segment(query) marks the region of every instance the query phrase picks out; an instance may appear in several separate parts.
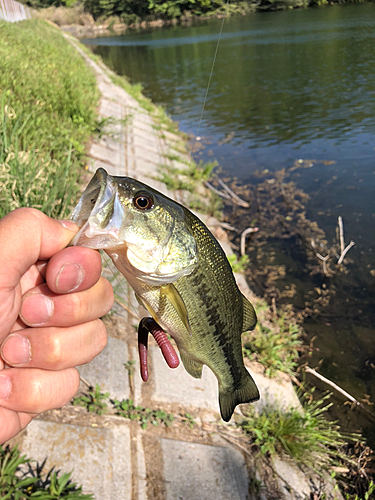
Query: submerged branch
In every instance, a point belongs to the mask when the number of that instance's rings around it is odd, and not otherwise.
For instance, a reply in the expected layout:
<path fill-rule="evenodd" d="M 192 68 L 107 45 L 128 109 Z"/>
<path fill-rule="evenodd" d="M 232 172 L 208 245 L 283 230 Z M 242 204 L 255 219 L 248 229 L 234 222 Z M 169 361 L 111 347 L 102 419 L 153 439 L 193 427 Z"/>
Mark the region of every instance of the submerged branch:
<path fill-rule="evenodd" d="M 246 236 L 249 234 L 256 232 L 258 232 L 259 228 L 258 227 L 252 228 L 250 227 L 246 229 L 241 233 L 241 239 L 240 248 L 241 256 L 244 256 L 245 254 L 245 250 Z"/>
<path fill-rule="evenodd" d="M 355 242 L 352 240 L 343 251 L 338 261 L 338 265 L 340 265 L 345 257 L 347 253 L 350 249 L 351 248 L 355 245 Z"/>
<path fill-rule="evenodd" d="M 328 277 L 328 273 L 327 262 L 329 260 L 330 256 L 329 254 L 325 256 L 322 256 L 318 251 L 317 253 L 316 246 L 315 242 L 312 238 L 311 242 L 311 246 L 317 258 L 322 261 L 323 271 L 324 275 Z"/>
<path fill-rule="evenodd" d="M 211 184 L 207 181 L 205 181 L 205 186 L 219 196 L 232 202 L 237 205 L 241 206 L 245 208 L 249 208 L 250 204 L 247 202 L 243 200 L 237 195 L 220 179 L 218 179 L 219 184 L 222 186 L 225 191 L 224 192 L 217 189 Z"/>
<path fill-rule="evenodd" d="M 236 204 L 243 207 L 248 208 L 250 207 L 250 204 L 247 202 L 243 200 L 237 195 L 220 179 L 218 179 L 219 184 L 223 187 L 223 188 L 230 196 Z"/>
<path fill-rule="evenodd" d="M 336 384 L 319 373 L 315 370 L 307 366 L 305 368 L 305 372 L 310 374 L 316 377 L 325 383 L 333 388 L 338 392 L 342 394 L 344 397 L 363 410 L 370 416 L 373 421 L 375 421 L 375 415 L 366 408 L 361 402 L 356 399 L 343 389 Z"/>
<path fill-rule="evenodd" d="M 223 192 L 218 190 L 207 181 L 205 183 L 206 188 L 207 187 L 216 194 L 226 199 L 230 200 L 232 199 L 230 195 L 229 197 L 229 194 Z"/>
<path fill-rule="evenodd" d="M 341 216 L 339 216 L 338 219 L 339 232 L 340 238 L 340 242 L 341 254 L 343 253 L 345 248 L 344 237 L 343 221 Z"/>

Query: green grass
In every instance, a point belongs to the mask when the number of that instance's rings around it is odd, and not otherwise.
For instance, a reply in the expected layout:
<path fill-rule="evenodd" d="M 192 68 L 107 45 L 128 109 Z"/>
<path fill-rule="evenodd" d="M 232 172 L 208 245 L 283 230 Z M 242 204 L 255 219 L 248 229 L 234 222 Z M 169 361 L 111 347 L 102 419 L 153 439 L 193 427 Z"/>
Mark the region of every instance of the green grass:
<path fill-rule="evenodd" d="M 358 494 L 354 494 L 345 493 L 345 500 L 370 500 L 375 497 L 372 496 L 375 492 L 375 483 L 371 480 L 368 485 L 367 491 L 365 492 L 363 496 L 360 497 Z"/>
<path fill-rule="evenodd" d="M 99 96 L 94 75 L 77 52 L 65 39 L 60 31 L 42 21 L 31 20 L 18 23 L 7 23 L 0 21 L 0 180 L 3 186 L 0 203 L 0 218 L 16 207 L 27 206 L 38 208 L 55 217 L 66 216 L 77 196 L 81 171 L 79 167 L 83 164 L 86 143 L 97 128 L 96 104 Z"/>
<path fill-rule="evenodd" d="M 182 417 L 182 420 L 188 424 L 191 429 L 196 425 L 198 424 L 192 415 L 188 413 L 184 413 Z"/>
<path fill-rule="evenodd" d="M 233 254 L 227 256 L 227 258 L 231 266 L 233 272 L 237 273 L 241 273 L 245 271 L 249 264 L 249 257 L 246 255 L 240 256 L 242 257 L 237 257 L 237 255 Z"/>
<path fill-rule="evenodd" d="M 173 166 L 164 164 L 159 165 L 159 175 L 155 178 L 163 183 L 172 191 L 180 190 L 185 192 L 184 204 L 190 208 L 216 217 L 221 219 L 222 213 L 222 202 L 221 198 L 211 191 L 207 189 L 205 194 L 202 193 L 201 189 L 206 181 L 211 177 L 213 170 L 217 165 L 217 162 L 211 162 L 205 163 L 201 162 L 198 164 L 193 161 L 187 163 L 178 156 L 172 153 L 166 156 L 172 161 L 177 160 L 187 165 L 186 168 L 177 168 Z"/>
<path fill-rule="evenodd" d="M 110 397 L 109 393 L 102 393 L 98 384 L 96 384 L 95 388 L 92 387 L 84 394 L 73 398 L 72 403 L 75 406 L 80 406 L 85 407 L 87 411 L 91 413 L 95 413 L 99 415 L 106 413 L 108 409 L 108 405 L 105 401 Z"/>
<path fill-rule="evenodd" d="M 61 474 L 51 469 L 47 474 L 43 474 L 41 466 L 20 453 L 17 447 L 13 448 L 0 446 L 0 498 L 3 500 L 30 500 L 34 499 L 43 500 L 93 500 L 93 494 L 82 494 L 82 487 L 78 486 L 70 481 L 71 473 L 65 473 Z"/>
<path fill-rule="evenodd" d="M 173 415 L 163 410 L 156 410 L 139 406 L 135 406 L 132 399 L 128 399 L 120 401 L 118 400 L 113 400 L 113 404 L 117 415 L 121 416 L 127 419 L 134 420 L 140 422 L 143 429 L 147 428 L 147 426 L 150 422 L 153 426 L 154 425 L 164 424 L 166 426 L 170 426 L 174 419 Z"/>
<path fill-rule="evenodd" d="M 318 472 L 328 469 L 340 460 L 345 459 L 345 455 L 342 450 L 348 440 L 357 441 L 362 439 L 358 434 L 345 435 L 340 432 L 340 427 L 334 422 L 327 420 L 325 415 L 331 404 L 326 404 L 327 396 L 317 401 L 311 400 L 311 394 L 307 393 L 304 398 L 305 402 L 303 410 L 294 408 L 286 412 L 276 408 L 267 408 L 261 415 L 253 413 L 250 409 L 247 417 L 238 424 L 251 439 L 253 445 L 257 446 L 261 455 L 288 455 L 296 462 Z"/>
<path fill-rule="evenodd" d="M 257 361 L 263 365 L 265 369 L 265 375 L 271 378 L 276 376 L 279 370 L 292 376 L 297 365 L 297 360 L 299 356 L 299 352 L 302 348 L 302 341 L 300 340 L 302 333 L 301 328 L 289 317 L 283 313 L 276 317 L 268 313 L 267 320 L 263 320 L 262 314 L 254 330 L 243 335 L 244 354 L 248 359 Z M 260 313 L 269 307 L 266 304 L 257 306 L 257 313 Z"/>
<path fill-rule="evenodd" d="M 160 165 L 160 175 L 157 179 L 164 183 L 165 183 L 168 189 L 175 190 L 183 190 L 194 193 L 199 186 L 209 179 L 212 174 L 213 170 L 217 165 L 217 162 L 211 162 L 205 163 L 201 162 L 197 164 L 193 161 L 185 168 L 181 169 L 167 165 Z M 178 155 L 172 155 L 172 160 L 176 159 L 182 161 Z"/>

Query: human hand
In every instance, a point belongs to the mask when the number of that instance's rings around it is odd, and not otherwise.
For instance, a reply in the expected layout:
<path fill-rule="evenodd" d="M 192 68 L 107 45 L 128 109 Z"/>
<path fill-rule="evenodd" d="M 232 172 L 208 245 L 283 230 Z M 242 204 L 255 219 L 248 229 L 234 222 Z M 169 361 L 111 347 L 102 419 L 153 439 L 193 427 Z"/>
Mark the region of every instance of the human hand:
<path fill-rule="evenodd" d="M 71 221 L 59 222 L 34 209 L 22 208 L 12 212 L 0 220 L 0 443 L 7 441 L 22 429 L 38 414 L 49 409 L 60 407 L 68 402 L 78 390 L 79 376 L 75 366 L 89 362 L 102 351 L 106 344 L 106 330 L 99 318 L 109 311 L 113 303 L 113 292 L 110 284 L 101 276 L 101 258 L 97 251 L 81 247 L 66 247 L 78 229 Z"/>

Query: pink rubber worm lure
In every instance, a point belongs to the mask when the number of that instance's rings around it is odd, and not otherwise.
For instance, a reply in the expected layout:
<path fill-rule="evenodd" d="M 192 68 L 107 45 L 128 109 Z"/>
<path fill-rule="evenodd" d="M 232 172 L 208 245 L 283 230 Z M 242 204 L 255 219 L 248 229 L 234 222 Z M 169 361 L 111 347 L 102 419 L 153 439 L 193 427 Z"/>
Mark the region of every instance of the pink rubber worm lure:
<path fill-rule="evenodd" d="M 170 368 L 177 368 L 179 365 L 179 358 L 174 348 L 171 344 L 166 334 L 156 322 L 155 320 L 149 317 L 145 317 L 140 322 L 138 329 L 138 346 L 140 362 L 140 366 L 141 378 L 145 383 L 148 379 L 147 352 L 148 338 L 148 334 L 151 333 L 160 348 L 164 358 Z"/>

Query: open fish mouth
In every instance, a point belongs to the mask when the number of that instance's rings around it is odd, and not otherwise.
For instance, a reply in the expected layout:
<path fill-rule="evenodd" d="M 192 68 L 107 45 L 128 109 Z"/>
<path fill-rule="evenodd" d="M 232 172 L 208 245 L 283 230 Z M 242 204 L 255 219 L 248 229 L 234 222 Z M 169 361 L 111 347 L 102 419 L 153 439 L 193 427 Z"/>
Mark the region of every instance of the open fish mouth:
<path fill-rule="evenodd" d="M 119 237 L 119 232 L 123 221 L 125 217 L 125 208 L 121 203 L 119 197 L 117 184 L 114 180 L 104 169 L 100 168 L 91 180 L 81 197 L 70 218 L 75 223 L 81 228 L 71 242 L 73 246 L 78 245 L 94 249 L 100 249 L 113 248 L 124 243 Z"/>

